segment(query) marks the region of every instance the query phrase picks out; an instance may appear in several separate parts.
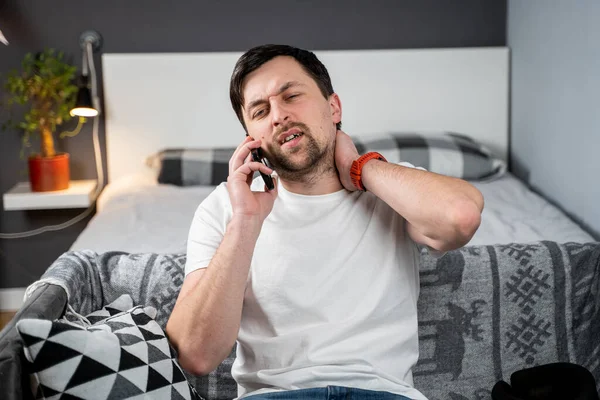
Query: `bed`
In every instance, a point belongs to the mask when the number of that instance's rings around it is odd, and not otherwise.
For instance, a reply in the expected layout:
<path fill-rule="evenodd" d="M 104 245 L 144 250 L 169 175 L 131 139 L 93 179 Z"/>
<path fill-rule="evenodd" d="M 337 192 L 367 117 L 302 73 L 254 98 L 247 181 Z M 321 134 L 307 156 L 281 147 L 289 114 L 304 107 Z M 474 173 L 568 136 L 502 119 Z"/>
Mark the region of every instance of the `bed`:
<path fill-rule="evenodd" d="M 157 168 L 149 167 L 147 159 L 167 148 L 192 149 L 235 148 L 245 135 L 229 103 L 228 86 L 233 65 L 241 53 L 222 53 L 198 53 L 106 54 L 102 56 L 109 183 L 98 199 L 97 213 L 72 246 L 71 250 L 177 253 L 185 252 L 188 230 L 197 205 L 214 189 L 215 185 L 182 185 L 159 183 Z M 336 91 L 342 99 L 344 130 L 352 136 L 365 137 L 384 132 L 419 132 L 425 135 L 448 131 L 464 134 L 480 143 L 499 160 L 506 162 L 509 153 L 508 108 L 509 50 L 504 47 L 489 48 L 396 50 L 323 51 L 316 53 L 328 68 Z M 484 194 L 485 205 L 480 228 L 469 244 L 478 245 L 549 240 L 560 242 L 588 242 L 594 239 L 566 215 L 510 173 L 504 171 L 491 179 L 472 181 Z"/>

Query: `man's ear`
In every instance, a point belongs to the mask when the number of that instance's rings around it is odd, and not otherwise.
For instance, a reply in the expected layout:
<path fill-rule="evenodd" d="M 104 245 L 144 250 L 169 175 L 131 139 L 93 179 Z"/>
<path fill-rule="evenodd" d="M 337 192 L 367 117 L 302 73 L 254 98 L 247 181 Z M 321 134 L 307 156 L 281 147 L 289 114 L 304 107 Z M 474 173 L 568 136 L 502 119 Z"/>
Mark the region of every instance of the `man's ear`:
<path fill-rule="evenodd" d="M 329 103 L 333 122 L 335 124 L 339 123 L 342 119 L 342 110 L 341 101 L 339 97 L 336 93 L 333 93 L 333 94 L 329 96 Z"/>

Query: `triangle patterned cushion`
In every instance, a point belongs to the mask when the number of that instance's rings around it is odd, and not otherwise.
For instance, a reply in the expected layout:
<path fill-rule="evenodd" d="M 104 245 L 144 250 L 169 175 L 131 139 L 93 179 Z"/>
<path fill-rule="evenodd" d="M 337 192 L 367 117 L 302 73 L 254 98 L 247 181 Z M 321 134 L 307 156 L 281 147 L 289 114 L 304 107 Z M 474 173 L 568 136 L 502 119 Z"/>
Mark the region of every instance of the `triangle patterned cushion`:
<path fill-rule="evenodd" d="M 91 326 L 86 327 L 64 320 L 23 319 L 17 323 L 16 327 L 24 342 L 25 357 L 31 363 L 32 387 L 36 399 L 80 398 L 87 399 L 121 399 L 126 398 L 139 399 L 150 398 L 173 399 L 202 399 L 189 384 L 163 331 L 153 318 L 156 313 L 155 308 L 138 306 L 109 317 Z"/>
<path fill-rule="evenodd" d="M 119 313 L 131 310 L 134 306 L 133 300 L 129 294 L 123 294 L 111 303 L 105 306 L 101 309 L 93 312 L 85 316 L 89 323 L 92 324 L 103 323 L 106 319 L 115 315 Z M 66 311 L 65 317 L 69 317 L 69 310 Z M 81 320 L 71 321 L 73 322 L 81 322 Z"/>

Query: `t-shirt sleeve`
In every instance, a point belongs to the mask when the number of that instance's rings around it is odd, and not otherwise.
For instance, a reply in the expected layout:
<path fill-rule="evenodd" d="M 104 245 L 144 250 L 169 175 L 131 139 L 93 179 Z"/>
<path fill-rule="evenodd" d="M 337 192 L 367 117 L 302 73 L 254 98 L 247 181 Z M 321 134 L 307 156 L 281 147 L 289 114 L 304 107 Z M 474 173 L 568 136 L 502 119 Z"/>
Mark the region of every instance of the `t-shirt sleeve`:
<path fill-rule="evenodd" d="M 185 268 L 185 276 L 198 269 L 207 267 L 211 261 L 216 251 L 220 245 L 223 239 L 227 225 L 232 215 L 228 192 L 225 183 L 222 183 L 205 199 L 201 202 L 196 211 L 189 230 L 187 245 L 187 256 Z"/>

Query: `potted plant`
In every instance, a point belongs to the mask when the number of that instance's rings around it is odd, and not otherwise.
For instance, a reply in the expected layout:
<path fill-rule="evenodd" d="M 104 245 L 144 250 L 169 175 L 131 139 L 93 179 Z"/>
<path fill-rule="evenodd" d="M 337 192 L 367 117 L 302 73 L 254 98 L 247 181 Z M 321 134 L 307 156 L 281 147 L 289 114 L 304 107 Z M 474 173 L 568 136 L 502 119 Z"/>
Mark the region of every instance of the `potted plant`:
<path fill-rule="evenodd" d="M 23 143 L 22 156 L 25 156 L 25 149 L 31 147 L 31 134 L 39 134 L 39 151 L 30 153 L 28 157 L 29 177 L 32 191 L 50 191 L 68 188 L 70 179 L 69 158 L 68 153 L 56 153 L 54 135 L 58 126 L 71 119 L 70 110 L 74 105 L 78 87 L 74 82 L 76 75 L 76 67 L 65 61 L 64 54 L 53 49 L 47 49 L 37 54 L 28 53 L 23 60 L 21 70 L 13 70 L 7 76 L 4 87 L 7 96 L 6 104 L 11 110 L 11 115 L 3 126 L 4 130 L 9 129 L 17 129 L 23 132 Z M 20 106 L 24 113 L 22 119 L 14 119 L 14 106 Z"/>

